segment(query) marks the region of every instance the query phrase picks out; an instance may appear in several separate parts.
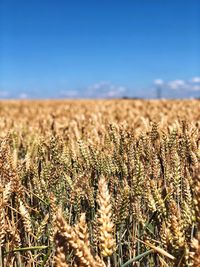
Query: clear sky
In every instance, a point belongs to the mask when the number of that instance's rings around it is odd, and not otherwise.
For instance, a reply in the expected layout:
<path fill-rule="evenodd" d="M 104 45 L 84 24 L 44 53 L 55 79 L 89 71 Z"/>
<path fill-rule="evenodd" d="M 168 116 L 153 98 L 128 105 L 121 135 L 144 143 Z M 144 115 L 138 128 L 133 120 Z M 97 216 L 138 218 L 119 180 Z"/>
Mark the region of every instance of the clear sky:
<path fill-rule="evenodd" d="M 163 87 L 163 95 L 168 96 L 200 96 L 200 0 L 194 0 L 70 0 L 0 0 L 0 98 L 30 97 L 35 98 L 86 97 L 116 97 L 124 95 L 131 96 L 142 96 L 151 97 L 155 96 L 155 86 Z"/>

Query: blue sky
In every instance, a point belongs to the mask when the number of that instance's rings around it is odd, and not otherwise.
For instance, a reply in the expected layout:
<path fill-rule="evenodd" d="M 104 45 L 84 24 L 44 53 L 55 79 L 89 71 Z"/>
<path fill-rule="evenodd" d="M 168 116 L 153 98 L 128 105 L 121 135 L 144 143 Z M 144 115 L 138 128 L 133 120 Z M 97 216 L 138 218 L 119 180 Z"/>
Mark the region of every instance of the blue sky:
<path fill-rule="evenodd" d="M 168 0 L 164 1 L 158 0 L 72 0 L 0 0 L 0 98 L 49 98 L 70 97 L 74 98 L 83 97 L 116 97 L 124 95 L 130 96 L 155 97 L 155 86 L 163 87 L 163 96 L 185 97 L 200 96 L 200 0 Z"/>

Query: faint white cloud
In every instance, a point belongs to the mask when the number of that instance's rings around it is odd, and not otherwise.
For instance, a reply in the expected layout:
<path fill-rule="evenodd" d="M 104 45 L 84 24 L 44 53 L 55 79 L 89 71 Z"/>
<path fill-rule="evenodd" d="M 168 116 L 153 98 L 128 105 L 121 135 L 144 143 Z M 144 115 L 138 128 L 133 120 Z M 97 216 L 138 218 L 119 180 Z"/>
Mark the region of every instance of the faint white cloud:
<path fill-rule="evenodd" d="M 28 94 L 23 92 L 21 93 L 20 93 L 18 97 L 21 99 L 27 99 L 28 98 Z"/>
<path fill-rule="evenodd" d="M 161 79 L 155 79 L 154 82 L 155 85 L 159 85 L 160 86 L 164 84 L 164 81 Z"/>
<path fill-rule="evenodd" d="M 191 95 L 195 97 L 199 97 L 200 85 L 200 77 L 197 76 L 187 80 L 181 79 L 172 80 L 172 81 L 165 82 L 161 79 L 158 79 L 154 80 L 154 85 L 156 86 L 160 86 L 162 89 L 162 94 L 165 95 L 170 95 L 179 97 L 190 97 Z"/>
<path fill-rule="evenodd" d="M 186 82 L 183 80 L 176 80 L 169 82 L 168 85 L 170 89 L 174 89 L 175 90 L 184 88 L 186 86 Z"/>
<path fill-rule="evenodd" d="M 178 90 L 193 91 L 199 91 L 200 89 L 200 77 L 195 77 L 190 80 L 175 80 L 168 83 L 170 89 Z"/>
<path fill-rule="evenodd" d="M 200 83 L 200 77 L 194 77 L 191 79 L 191 83 Z"/>
<path fill-rule="evenodd" d="M 126 93 L 127 89 L 125 86 L 112 84 L 111 82 L 107 81 L 101 81 L 99 82 L 94 84 L 88 87 L 87 92 L 87 94 L 91 97 L 95 96 L 96 97 L 100 97 L 104 98 L 108 97 L 109 98 L 122 97 Z"/>
<path fill-rule="evenodd" d="M 70 98 L 74 98 L 78 97 L 79 93 L 77 90 L 63 90 L 61 91 L 60 92 L 60 96 L 63 97 Z"/>
<path fill-rule="evenodd" d="M 113 86 L 109 83 L 111 82 L 105 81 L 102 81 L 98 82 L 89 86 L 87 90 L 87 92 L 95 92 L 102 91 L 111 86 Z"/>

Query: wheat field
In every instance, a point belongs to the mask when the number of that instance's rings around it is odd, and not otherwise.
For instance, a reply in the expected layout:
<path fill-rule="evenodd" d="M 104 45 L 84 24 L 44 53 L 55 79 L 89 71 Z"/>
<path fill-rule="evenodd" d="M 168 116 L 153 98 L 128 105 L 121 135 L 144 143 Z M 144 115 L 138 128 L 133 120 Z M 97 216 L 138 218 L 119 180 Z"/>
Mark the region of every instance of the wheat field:
<path fill-rule="evenodd" d="M 69 266 L 94 267 L 159 266 L 163 267 L 200 266 L 200 102 L 196 100 L 102 100 L 30 101 L 0 101 L 0 266 L 50 266 L 65 267 Z"/>

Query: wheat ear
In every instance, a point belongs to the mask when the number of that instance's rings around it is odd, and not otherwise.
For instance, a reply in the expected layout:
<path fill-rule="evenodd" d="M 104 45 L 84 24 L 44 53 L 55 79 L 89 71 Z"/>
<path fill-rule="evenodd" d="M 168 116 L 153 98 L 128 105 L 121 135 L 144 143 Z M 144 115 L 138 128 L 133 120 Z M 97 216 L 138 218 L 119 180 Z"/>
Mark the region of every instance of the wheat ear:
<path fill-rule="evenodd" d="M 78 259 L 81 265 L 85 267 L 102 267 L 94 258 L 91 253 L 90 248 L 85 244 L 83 240 L 81 240 L 72 227 L 69 225 L 67 223 L 60 212 L 58 212 L 56 219 L 56 221 L 57 227 L 61 235 L 71 247 L 74 251 L 74 252 Z"/>
<path fill-rule="evenodd" d="M 99 205 L 98 214 L 99 235 L 99 242 L 100 252 L 103 257 L 107 257 L 112 255 L 115 250 L 115 241 L 113 233 L 114 231 L 114 225 L 111 219 L 112 215 L 111 198 L 109 193 L 107 184 L 105 178 L 102 176 L 99 181 L 98 188 L 99 189 L 98 200 L 97 200 Z"/>

